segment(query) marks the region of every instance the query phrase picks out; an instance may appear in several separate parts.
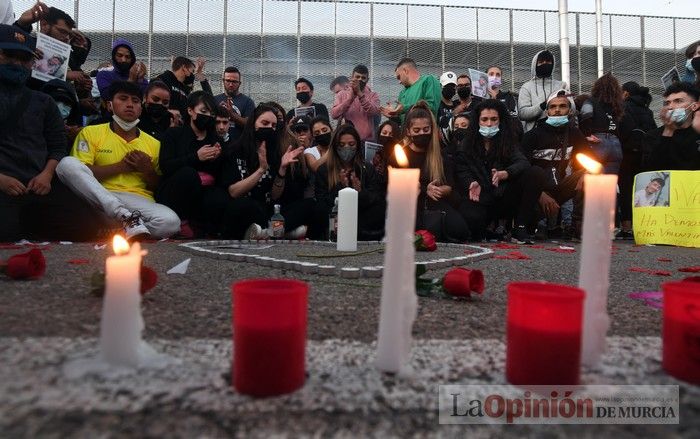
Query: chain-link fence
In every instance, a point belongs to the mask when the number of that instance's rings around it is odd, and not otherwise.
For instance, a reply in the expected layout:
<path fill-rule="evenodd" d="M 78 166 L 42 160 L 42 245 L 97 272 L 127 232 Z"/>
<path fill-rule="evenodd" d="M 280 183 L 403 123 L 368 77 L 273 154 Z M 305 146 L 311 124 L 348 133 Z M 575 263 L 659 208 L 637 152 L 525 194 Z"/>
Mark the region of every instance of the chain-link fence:
<path fill-rule="evenodd" d="M 558 56 L 559 24 L 557 11 L 545 11 L 447 6 L 430 6 L 336 0 L 49 0 L 49 4 L 72 14 L 80 28 L 92 39 L 92 51 L 86 67 L 91 69 L 110 58 L 111 41 L 119 36 L 133 42 L 138 57 L 147 63 L 151 77 L 169 68 L 171 57 L 182 55 L 207 58 L 207 70 L 215 92 L 221 92 L 220 75 L 226 65 L 236 65 L 243 73 L 242 91 L 258 101 L 275 100 L 288 107 L 295 105 L 293 81 L 303 75 L 315 84 L 314 101 L 331 104 L 333 99 L 328 85 L 336 75 L 349 75 L 355 64 L 364 63 L 370 68 L 370 83 L 384 101 L 395 99 L 401 89 L 394 76 L 395 63 L 407 55 L 417 60 L 421 72 L 439 75 L 448 69 L 463 74 L 469 68 L 484 70 L 491 65 L 503 67 L 504 87 L 516 91 L 530 78 L 531 60 L 536 51 L 547 48 Z M 603 25 L 605 71 L 611 71 L 623 83 L 632 79 L 649 87 L 654 95 L 654 110 L 660 106 L 661 76 L 676 65 L 683 75 L 684 47 L 698 39 L 699 19 L 604 14 Z M 576 93 L 588 93 L 597 76 L 595 14 L 571 12 L 569 16 L 569 38 L 571 45 L 571 90 Z M 14 0 L 17 13 L 32 6 L 32 0 Z"/>

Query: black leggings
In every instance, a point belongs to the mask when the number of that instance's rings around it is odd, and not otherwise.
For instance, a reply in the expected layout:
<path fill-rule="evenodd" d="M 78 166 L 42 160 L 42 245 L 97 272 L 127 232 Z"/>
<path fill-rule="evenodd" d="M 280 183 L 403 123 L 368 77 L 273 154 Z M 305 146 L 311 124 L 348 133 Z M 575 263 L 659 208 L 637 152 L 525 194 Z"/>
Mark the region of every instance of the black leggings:
<path fill-rule="evenodd" d="M 545 175 L 542 168 L 535 166 L 530 166 L 514 178 L 509 178 L 501 197 L 495 199 L 493 204 L 486 205 L 480 202 L 475 202 L 465 198 L 460 207 L 460 212 L 472 233 L 472 239 L 481 239 L 487 226 L 492 220 L 503 219 L 509 220 L 513 219 L 516 226 L 524 226 L 529 227 L 534 226 L 536 219 L 536 207 L 544 185 Z"/>
<path fill-rule="evenodd" d="M 460 211 L 451 205 L 448 201 L 444 200 L 435 201 L 431 200 L 429 204 L 429 209 L 433 211 L 441 211 L 445 213 L 442 223 L 442 230 L 439 230 L 432 226 L 425 224 L 423 215 L 426 210 L 421 209 L 417 212 L 416 223 L 416 230 L 426 229 L 440 239 L 444 241 L 452 241 L 461 243 L 470 239 L 470 230 L 468 225 L 464 218 L 460 213 Z"/>

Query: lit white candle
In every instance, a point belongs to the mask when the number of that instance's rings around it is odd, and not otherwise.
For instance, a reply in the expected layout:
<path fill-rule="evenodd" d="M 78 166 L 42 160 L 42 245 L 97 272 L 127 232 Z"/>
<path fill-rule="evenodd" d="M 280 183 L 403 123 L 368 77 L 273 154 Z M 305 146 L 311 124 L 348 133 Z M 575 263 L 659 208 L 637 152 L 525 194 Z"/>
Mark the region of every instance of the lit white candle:
<path fill-rule="evenodd" d="M 338 196 L 337 237 L 337 251 L 357 251 L 357 232 L 358 210 L 358 193 L 355 189 L 347 187 L 339 191 Z"/>
<path fill-rule="evenodd" d="M 609 317 L 607 313 L 607 300 L 609 285 L 609 275 L 611 255 L 611 235 L 614 225 L 617 175 L 592 175 L 601 173 L 602 168 L 601 164 L 582 154 L 577 154 L 577 159 L 591 174 L 584 175 L 584 209 L 579 278 L 579 287 L 585 291 L 582 351 L 582 364 L 593 367 L 598 364 L 601 356 L 606 348 L 606 334 L 609 327 Z"/>
<path fill-rule="evenodd" d="M 141 357 L 142 341 L 141 336 L 144 325 L 141 313 L 140 274 L 142 256 L 147 252 L 141 250 L 140 244 L 136 242 L 129 249 L 129 245 L 123 237 L 116 235 L 113 241 L 115 256 L 108 257 L 106 261 L 105 282 L 105 291 L 101 322 L 100 351 L 102 359 L 109 364 L 133 367 L 138 367 Z"/>
<path fill-rule="evenodd" d="M 415 258 L 414 239 L 415 217 L 419 187 L 420 169 L 404 169 L 388 168 L 387 216 L 385 226 L 386 244 L 380 310 L 376 366 L 383 371 L 396 373 L 409 361 L 412 337 L 411 333 L 417 310 L 417 299 L 415 291 Z M 408 166 L 408 161 L 400 145 L 395 145 L 396 161 L 402 166 Z"/>

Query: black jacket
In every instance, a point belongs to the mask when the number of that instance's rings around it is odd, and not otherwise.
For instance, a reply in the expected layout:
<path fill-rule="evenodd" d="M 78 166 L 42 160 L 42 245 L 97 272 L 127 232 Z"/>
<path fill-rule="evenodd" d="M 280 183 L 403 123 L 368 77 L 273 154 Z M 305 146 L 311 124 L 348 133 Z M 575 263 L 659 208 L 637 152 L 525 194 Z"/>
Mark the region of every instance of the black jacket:
<path fill-rule="evenodd" d="M 184 117 L 187 109 L 187 96 L 192 92 L 193 86 L 189 86 L 179 81 L 173 72 L 169 70 L 167 70 L 153 79 L 164 82 L 169 87 L 171 92 L 170 101 L 170 108 L 178 109 Z M 207 80 L 205 80 L 200 83 L 203 90 L 211 94 L 212 94 L 212 90 Z"/>
<path fill-rule="evenodd" d="M 216 144 L 219 140 L 215 133 L 211 132 L 202 140 L 197 140 L 195 135 L 190 126 L 186 126 L 170 128 L 163 135 L 161 140 L 160 161 L 160 167 L 165 177 L 172 175 L 181 168 L 186 167 L 191 167 L 200 172 L 206 172 L 216 178 L 220 175 L 223 158 L 225 151 L 216 159 L 211 161 L 200 161 L 197 155 L 197 151 L 203 146 Z"/>
<path fill-rule="evenodd" d="M 648 171 L 659 170 L 700 170 L 700 135 L 691 127 L 683 129 L 677 129 L 672 137 L 667 137 L 661 136 L 665 127 L 661 126 L 647 134 L 644 139 L 644 150 L 649 152 L 648 156 L 644 157 L 643 165 L 643 169 Z"/>
<path fill-rule="evenodd" d="M 66 137 L 64 123 L 54 100 L 46 94 L 32 90 L 27 87 L 9 87 L 4 84 L 0 83 L 0 173 L 17 179 L 25 185 L 38 174 L 43 171 L 49 159 L 61 160 L 67 154 Z"/>
<path fill-rule="evenodd" d="M 567 166 L 571 163 L 573 168 L 581 168 L 574 158 L 576 153 L 583 153 L 591 157 L 596 157 L 581 131 L 570 123 L 559 127 L 554 127 L 546 123 L 546 119 L 539 120 L 534 128 L 524 134 L 520 148 L 524 155 L 532 165 L 543 168 L 547 179 L 545 190 L 551 189 L 565 178 Z"/>
<path fill-rule="evenodd" d="M 637 154 L 641 153 L 645 135 L 653 130 L 657 128 L 653 113 L 646 105 L 642 97 L 636 96 L 630 96 L 625 102 L 625 114 L 629 116 L 629 119 L 632 126 L 629 140 L 623 144 L 625 152 L 629 152 Z"/>

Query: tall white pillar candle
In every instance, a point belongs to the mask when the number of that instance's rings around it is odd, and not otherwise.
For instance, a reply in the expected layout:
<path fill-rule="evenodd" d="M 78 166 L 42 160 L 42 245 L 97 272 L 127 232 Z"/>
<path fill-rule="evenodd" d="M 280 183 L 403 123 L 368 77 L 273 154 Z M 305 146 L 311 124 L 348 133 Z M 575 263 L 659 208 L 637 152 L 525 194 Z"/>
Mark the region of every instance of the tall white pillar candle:
<path fill-rule="evenodd" d="M 582 363 L 587 366 L 594 366 L 598 364 L 602 355 L 606 348 L 606 334 L 610 324 L 607 312 L 607 303 L 611 254 L 611 236 L 614 225 L 617 175 L 596 175 L 586 174 L 584 178 L 584 209 L 579 278 L 579 287 L 585 291 L 582 351 Z M 577 158 L 591 172 L 600 172 L 600 164 L 578 153 Z"/>
<path fill-rule="evenodd" d="M 133 367 L 137 367 L 139 363 L 141 345 L 142 341 L 141 336 L 144 324 L 141 312 L 140 277 L 141 261 L 143 253 L 138 242 L 133 244 L 130 249 L 128 243 L 120 236 L 115 236 L 114 244 L 116 256 L 107 257 L 105 276 L 105 292 L 102 312 L 100 342 L 100 351 L 102 359 L 109 364 Z"/>
<path fill-rule="evenodd" d="M 339 191 L 338 197 L 339 199 L 338 205 L 337 228 L 337 251 L 357 251 L 357 232 L 358 210 L 358 192 L 354 189 L 349 187 Z"/>
<path fill-rule="evenodd" d="M 396 373 L 409 361 L 412 337 L 411 333 L 417 310 L 417 298 L 415 290 L 415 257 L 414 240 L 415 218 L 419 186 L 420 169 L 406 169 L 388 168 L 387 216 L 385 226 L 386 243 L 380 309 L 376 365 L 382 371 Z M 397 145 L 396 159 L 401 164 L 403 159 L 408 164 L 402 149 Z"/>

